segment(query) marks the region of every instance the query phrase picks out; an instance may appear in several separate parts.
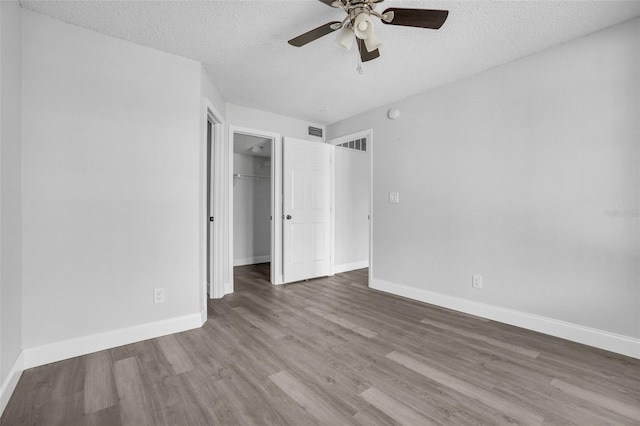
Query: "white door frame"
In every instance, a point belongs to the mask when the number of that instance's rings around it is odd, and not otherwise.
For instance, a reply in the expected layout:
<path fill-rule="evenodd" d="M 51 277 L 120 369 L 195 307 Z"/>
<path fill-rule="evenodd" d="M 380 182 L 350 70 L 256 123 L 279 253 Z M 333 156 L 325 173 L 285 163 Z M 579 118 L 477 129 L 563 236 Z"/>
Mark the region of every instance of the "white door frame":
<path fill-rule="evenodd" d="M 373 183 L 373 128 L 360 131 L 332 139 L 327 141 L 328 144 L 337 145 L 357 139 L 366 138 L 367 142 L 367 151 L 369 155 L 369 177 L 370 183 L 369 206 L 369 262 L 368 285 L 371 286 L 373 274 Z M 331 251 L 332 255 L 331 270 L 331 275 L 334 275 L 335 244 L 335 210 L 332 206 L 331 214 L 332 214 L 331 223 Z M 332 205 L 335 206 L 335 157 L 332 162 L 332 170 L 331 189 Z"/>
<path fill-rule="evenodd" d="M 280 219 L 282 214 L 282 171 L 281 167 L 282 149 L 281 134 L 272 132 L 230 125 L 228 129 L 227 145 L 228 149 L 227 165 L 229 184 L 227 188 L 228 194 L 229 235 L 227 247 L 229 255 L 229 282 L 226 289 L 226 293 L 232 293 L 234 288 L 233 267 L 233 173 L 233 141 L 235 133 L 271 139 L 271 218 L 271 273 L 270 280 L 272 284 L 283 284 L 282 267 L 282 224 Z"/>
<path fill-rule="evenodd" d="M 221 115 L 209 100 L 205 98 L 203 112 L 203 133 L 201 151 L 201 189 L 200 216 L 201 268 L 200 274 L 201 280 L 201 298 L 202 304 L 201 308 L 206 318 L 207 292 L 211 298 L 220 298 L 224 295 L 223 270 L 223 246 L 222 242 L 223 228 L 223 214 L 224 196 L 222 189 L 224 163 L 223 158 L 223 153 L 225 146 L 224 135 L 224 121 Z M 207 121 L 212 122 L 212 148 L 211 153 L 213 157 L 211 175 L 211 202 L 213 206 L 210 212 L 214 219 L 213 225 L 210 229 L 210 258 L 207 259 L 206 235 L 208 231 L 207 202 Z M 210 268 L 211 288 L 207 288 L 207 268 L 208 264 Z"/>

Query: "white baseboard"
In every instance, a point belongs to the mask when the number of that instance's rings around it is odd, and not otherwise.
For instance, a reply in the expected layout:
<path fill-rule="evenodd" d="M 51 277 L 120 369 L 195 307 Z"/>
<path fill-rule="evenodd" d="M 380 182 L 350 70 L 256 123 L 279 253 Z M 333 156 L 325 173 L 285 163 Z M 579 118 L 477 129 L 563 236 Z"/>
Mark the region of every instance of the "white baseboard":
<path fill-rule="evenodd" d="M 257 256 L 244 258 L 234 259 L 234 266 L 240 266 L 256 264 L 262 263 L 266 263 L 271 261 L 271 256 L 269 255 L 266 255 L 262 256 Z"/>
<path fill-rule="evenodd" d="M 24 353 L 25 352 L 21 351 L 15 361 L 12 367 L 9 372 L 7 377 L 2 383 L 0 387 L 0 416 L 3 413 L 11 396 L 12 395 L 21 376 L 24 369 Z"/>
<path fill-rule="evenodd" d="M 62 341 L 23 350 L 24 356 L 24 369 L 31 368 L 107 349 L 184 331 L 201 327 L 206 319 L 206 310 L 202 312 L 140 325 L 105 332 Z"/>
<path fill-rule="evenodd" d="M 635 358 L 640 359 L 640 339 L 633 338 L 558 320 L 509 309 L 433 292 L 377 279 L 371 279 L 371 288 L 469 314 L 531 330 L 602 349 Z"/>
<path fill-rule="evenodd" d="M 336 274 L 369 267 L 369 260 L 365 260 L 361 261 L 343 264 L 338 265 L 334 265 L 333 269 L 333 273 Z"/>

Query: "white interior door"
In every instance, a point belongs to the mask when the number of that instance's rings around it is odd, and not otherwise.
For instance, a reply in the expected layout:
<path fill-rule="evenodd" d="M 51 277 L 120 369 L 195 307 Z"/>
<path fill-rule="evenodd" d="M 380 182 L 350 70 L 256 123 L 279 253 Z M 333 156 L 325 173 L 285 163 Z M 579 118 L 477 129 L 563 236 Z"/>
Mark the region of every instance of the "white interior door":
<path fill-rule="evenodd" d="M 283 272 L 285 282 L 292 282 L 329 275 L 331 264 L 331 221 L 330 200 L 331 158 L 333 146 L 327 144 L 284 137 L 283 146 Z"/>

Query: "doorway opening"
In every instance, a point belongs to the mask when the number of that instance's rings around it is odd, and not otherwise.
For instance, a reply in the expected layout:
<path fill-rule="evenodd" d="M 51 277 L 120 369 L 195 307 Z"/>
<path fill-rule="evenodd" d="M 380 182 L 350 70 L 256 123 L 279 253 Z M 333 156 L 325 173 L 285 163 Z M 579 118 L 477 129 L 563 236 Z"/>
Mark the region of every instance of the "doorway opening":
<path fill-rule="evenodd" d="M 327 141 L 335 147 L 333 167 L 333 232 L 332 239 L 333 265 L 332 274 L 368 268 L 369 283 L 372 275 L 371 267 L 372 251 L 372 154 L 373 140 L 372 130 L 370 129 Z"/>
<path fill-rule="evenodd" d="M 232 237 L 234 277 L 237 269 L 251 265 L 260 265 L 253 270 L 260 271 L 261 278 L 269 283 L 273 281 L 273 272 L 272 261 L 278 257 L 273 255 L 273 212 L 274 204 L 273 181 L 275 164 L 273 155 L 276 138 L 271 135 L 235 130 L 231 132 L 232 156 L 232 211 L 233 233 Z"/>

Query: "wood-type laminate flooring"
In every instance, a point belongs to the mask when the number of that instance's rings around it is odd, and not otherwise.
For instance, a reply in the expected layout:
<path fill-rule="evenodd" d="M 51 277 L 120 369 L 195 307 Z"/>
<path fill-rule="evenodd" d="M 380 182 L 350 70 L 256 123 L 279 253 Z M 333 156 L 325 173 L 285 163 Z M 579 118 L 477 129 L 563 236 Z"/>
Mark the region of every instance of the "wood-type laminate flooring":
<path fill-rule="evenodd" d="M 333 277 L 274 287 L 268 283 L 268 264 L 235 268 L 235 294 L 209 301 L 208 320 L 202 328 L 78 357 L 25 371 L 1 419 L 0 425 L 404 425 L 530 424 L 631 425 L 640 423 L 640 361 L 567 341 L 367 289 L 367 270 L 348 272 Z"/>

